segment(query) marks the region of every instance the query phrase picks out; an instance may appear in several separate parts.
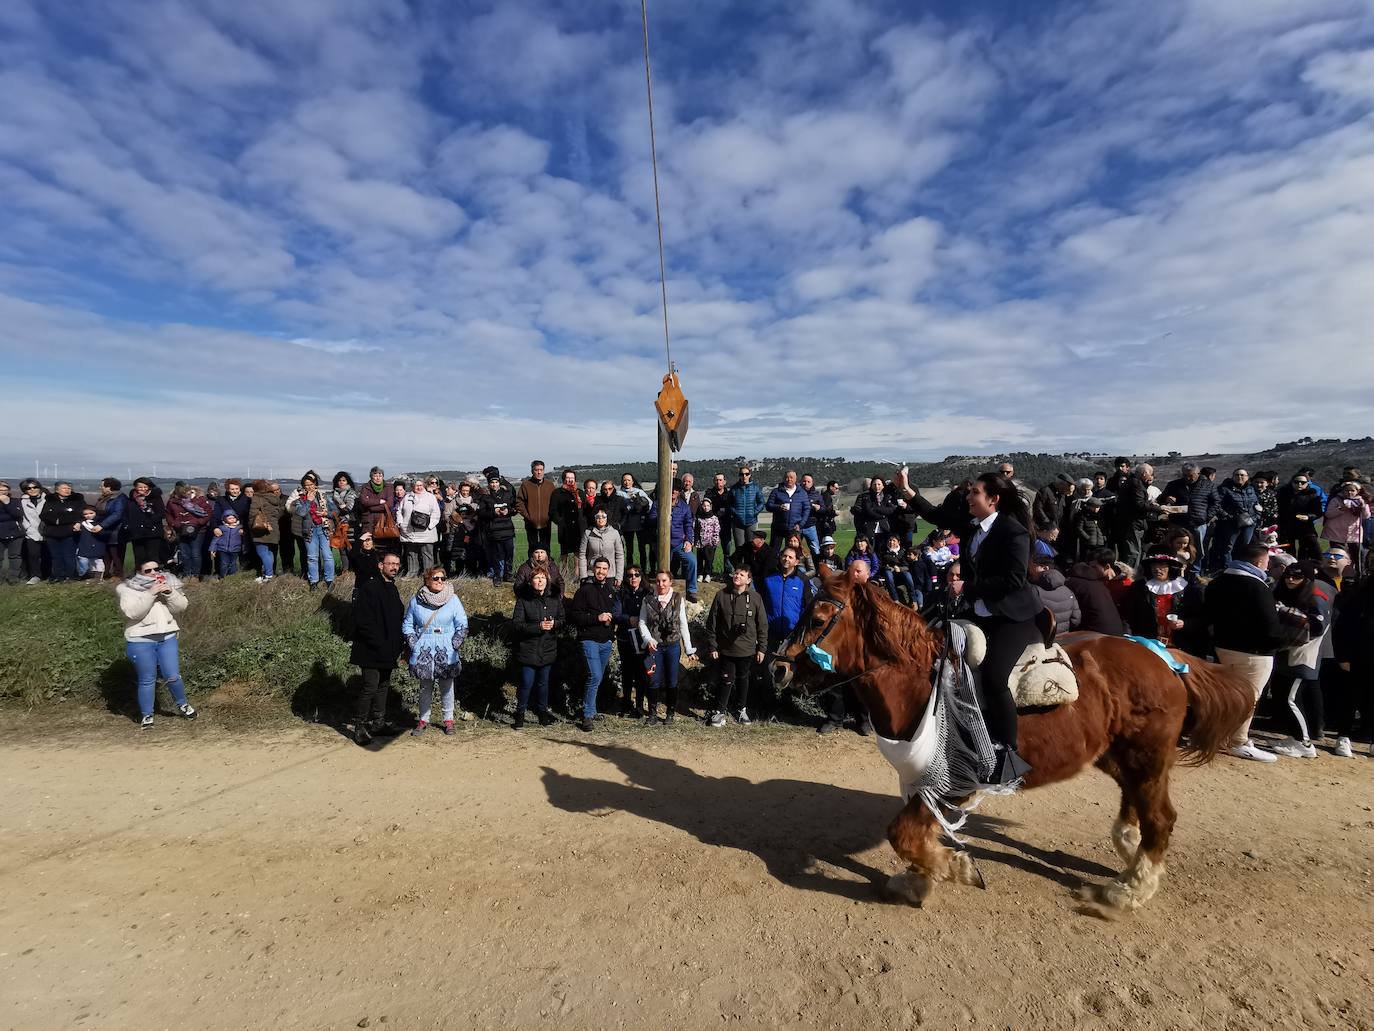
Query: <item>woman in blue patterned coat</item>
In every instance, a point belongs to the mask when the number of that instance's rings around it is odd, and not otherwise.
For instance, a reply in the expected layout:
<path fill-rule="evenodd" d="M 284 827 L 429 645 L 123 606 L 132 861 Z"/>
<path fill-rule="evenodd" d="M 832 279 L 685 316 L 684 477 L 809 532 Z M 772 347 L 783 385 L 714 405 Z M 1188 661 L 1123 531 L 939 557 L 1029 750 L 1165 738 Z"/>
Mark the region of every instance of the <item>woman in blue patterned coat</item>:
<path fill-rule="evenodd" d="M 416 736 L 423 734 L 429 724 L 434 687 L 437 681 L 441 691 L 444 733 L 450 735 L 454 732 L 455 680 L 462 668 L 459 652 L 469 628 L 464 606 L 454 593 L 443 567 L 434 567 L 424 571 L 424 582 L 407 607 L 402 626 L 402 633 L 409 645 L 409 672 L 420 682 L 419 719 L 411 733 Z"/>

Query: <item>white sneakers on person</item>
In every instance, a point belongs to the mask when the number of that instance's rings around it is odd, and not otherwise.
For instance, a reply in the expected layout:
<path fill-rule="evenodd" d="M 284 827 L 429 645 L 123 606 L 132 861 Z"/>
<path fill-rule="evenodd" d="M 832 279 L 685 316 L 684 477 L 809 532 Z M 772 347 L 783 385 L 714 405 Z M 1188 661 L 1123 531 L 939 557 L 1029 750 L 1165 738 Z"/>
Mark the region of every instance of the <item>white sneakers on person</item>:
<path fill-rule="evenodd" d="M 1271 746 L 1272 751 L 1279 755 L 1294 758 L 1317 758 L 1317 749 L 1309 742 L 1301 742 L 1293 738 L 1288 738 Z"/>
<path fill-rule="evenodd" d="M 1334 753 L 1337 757 L 1348 758 L 1353 757 L 1352 745 L 1349 737 L 1337 737 Z"/>
<path fill-rule="evenodd" d="M 716 728 L 725 726 L 727 721 L 726 713 L 720 712 L 713 712 L 708 720 L 708 726 Z"/>
<path fill-rule="evenodd" d="M 1269 763 L 1276 762 L 1278 757 L 1275 753 L 1258 748 L 1252 741 L 1246 741 L 1243 745 L 1230 748 L 1228 753 L 1234 757 Z"/>
<path fill-rule="evenodd" d="M 41 583 L 41 579 L 35 576 L 30 578 L 26 581 L 26 585 L 37 585 Z"/>

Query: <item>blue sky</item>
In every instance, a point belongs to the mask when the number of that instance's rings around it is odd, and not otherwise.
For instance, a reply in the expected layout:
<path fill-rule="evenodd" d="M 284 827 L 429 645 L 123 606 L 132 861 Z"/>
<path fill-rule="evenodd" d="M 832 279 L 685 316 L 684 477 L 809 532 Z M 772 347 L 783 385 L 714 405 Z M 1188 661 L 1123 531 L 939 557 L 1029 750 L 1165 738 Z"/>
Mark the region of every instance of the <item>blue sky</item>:
<path fill-rule="evenodd" d="M 1374 4 L 1366 0 L 1160 0 L 1151 4 L 661 0 L 650 4 L 673 350 L 694 408 L 688 454 L 830 454 L 920 457 L 1006 449 L 1230 449 L 1301 436 L 1368 434 L 1374 403 Z M 372 462 L 418 467 L 649 457 L 652 396 L 664 368 L 638 5 L 351 0 L 159 0 L 127 4 L 6 0 L 0 13 L 0 351 L 10 403 L 0 467 L 178 464 L 203 469 Z"/>

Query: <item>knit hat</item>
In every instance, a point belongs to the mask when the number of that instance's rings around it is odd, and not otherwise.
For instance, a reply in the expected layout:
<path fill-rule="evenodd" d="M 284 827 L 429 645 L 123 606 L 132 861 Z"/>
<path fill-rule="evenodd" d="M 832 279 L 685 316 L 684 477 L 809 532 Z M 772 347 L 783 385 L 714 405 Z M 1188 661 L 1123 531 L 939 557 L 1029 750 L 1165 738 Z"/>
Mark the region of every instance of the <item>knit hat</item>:
<path fill-rule="evenodd" d="M 500 478 L 500 472 L 499 468 L 493 465 L 483 469 L 483 474 L 486 480 L 489 481 L 494 479 L 499 480 Z"/>

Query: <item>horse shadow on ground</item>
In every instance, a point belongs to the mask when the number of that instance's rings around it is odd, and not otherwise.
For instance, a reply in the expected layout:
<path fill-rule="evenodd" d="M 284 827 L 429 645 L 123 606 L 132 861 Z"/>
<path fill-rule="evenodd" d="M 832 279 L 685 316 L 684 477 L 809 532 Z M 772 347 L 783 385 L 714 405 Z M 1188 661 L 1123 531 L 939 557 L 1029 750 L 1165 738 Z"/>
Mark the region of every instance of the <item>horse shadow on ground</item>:
<path fill-rule="evenodd" d="M 112 661 L 101 673 L 97 682 L 98 690 L 109 713 L 127 718 L 130 722 L 138 722 L 141 715 L 138 708 L 136 687 L 137 676 L 132 662 L 124 656 Z M 159 692 L 155 697 L 155 712 L 162 713 L 161 698 L 163 692 Z"/>
<path fill-rule="evenodd" d="M 315 660 L 305 679 L 298 684 L 292 693 L 291 708 L 293 714 L 304 721 L 328 727 L 351 742 L 354 705 L 362 682 L 361 673 L 352 673 L 346 678 L 328 669 L 322 660 Z M 408 721 L 404 714 L 403 701 L 393 684 L 388 693 L 386 711 L 391 720 L 404 727 Z M 378 735 L 366 748 L 370 751 L 379 751 L 399 740 L 400 735 Z"/>
<path fill-rule="evenodd" d="M 770 780 L 755 784 L 742 778 L 702 774 L 674 760 L 616 746 L 569 742 L 616 766 L 627 782 L 570 776 L 545 766 L 541 778 L 551 805 L 568 812 L 596 815 L 613 809 L 682 830 L 706 845 L 737 849 L 757 856 L 777 881 L 799 889 L 827 893 L 848 899 L 869 901 L 891 873 L 856 860 L 855 855 L 885 843 L 885 829 L 901 804 L 894 796 L 797 780 Z M 828 875 L 818 864 L 826 864 L 852 874 L 857 880 Z"/>
<path fill-rule="evenodd" d="M 789 886 L 855 900 L 889 900 L 883 889 L 890 873 L 897 871 L 895 854 L 888 869 L 878 869 L 855 857 L 886 842 L 886 827 L 902 806 L 897 796 L 813 782 L 781 779 L 752 783 L 741 778 L 700 773 L 674 760 L 618 746 L 569 742 L 614 765 L 625 782 L 572 776 L 544 766 L 542 779 L 549 802 L 565 812 L 598 815 L 617 810 L 684 831 L 705 845 L 737 849 L 757 856 L 776 880 Z M 1047 851 L 1021 841 L 1005 832 L 1014 822 L 974 814 L 961 833 L 968 838 L 1007 849 L 1003 851 L 970 840 L 965 844 L 976 859 L 1028 872 L 1073 890 L 1082 883 L 1078 875 L 1112 877 L 1117 871 L 1060 851 Z M 826 874 L 824 865 L 848 872 L 858 880 Z"/>

